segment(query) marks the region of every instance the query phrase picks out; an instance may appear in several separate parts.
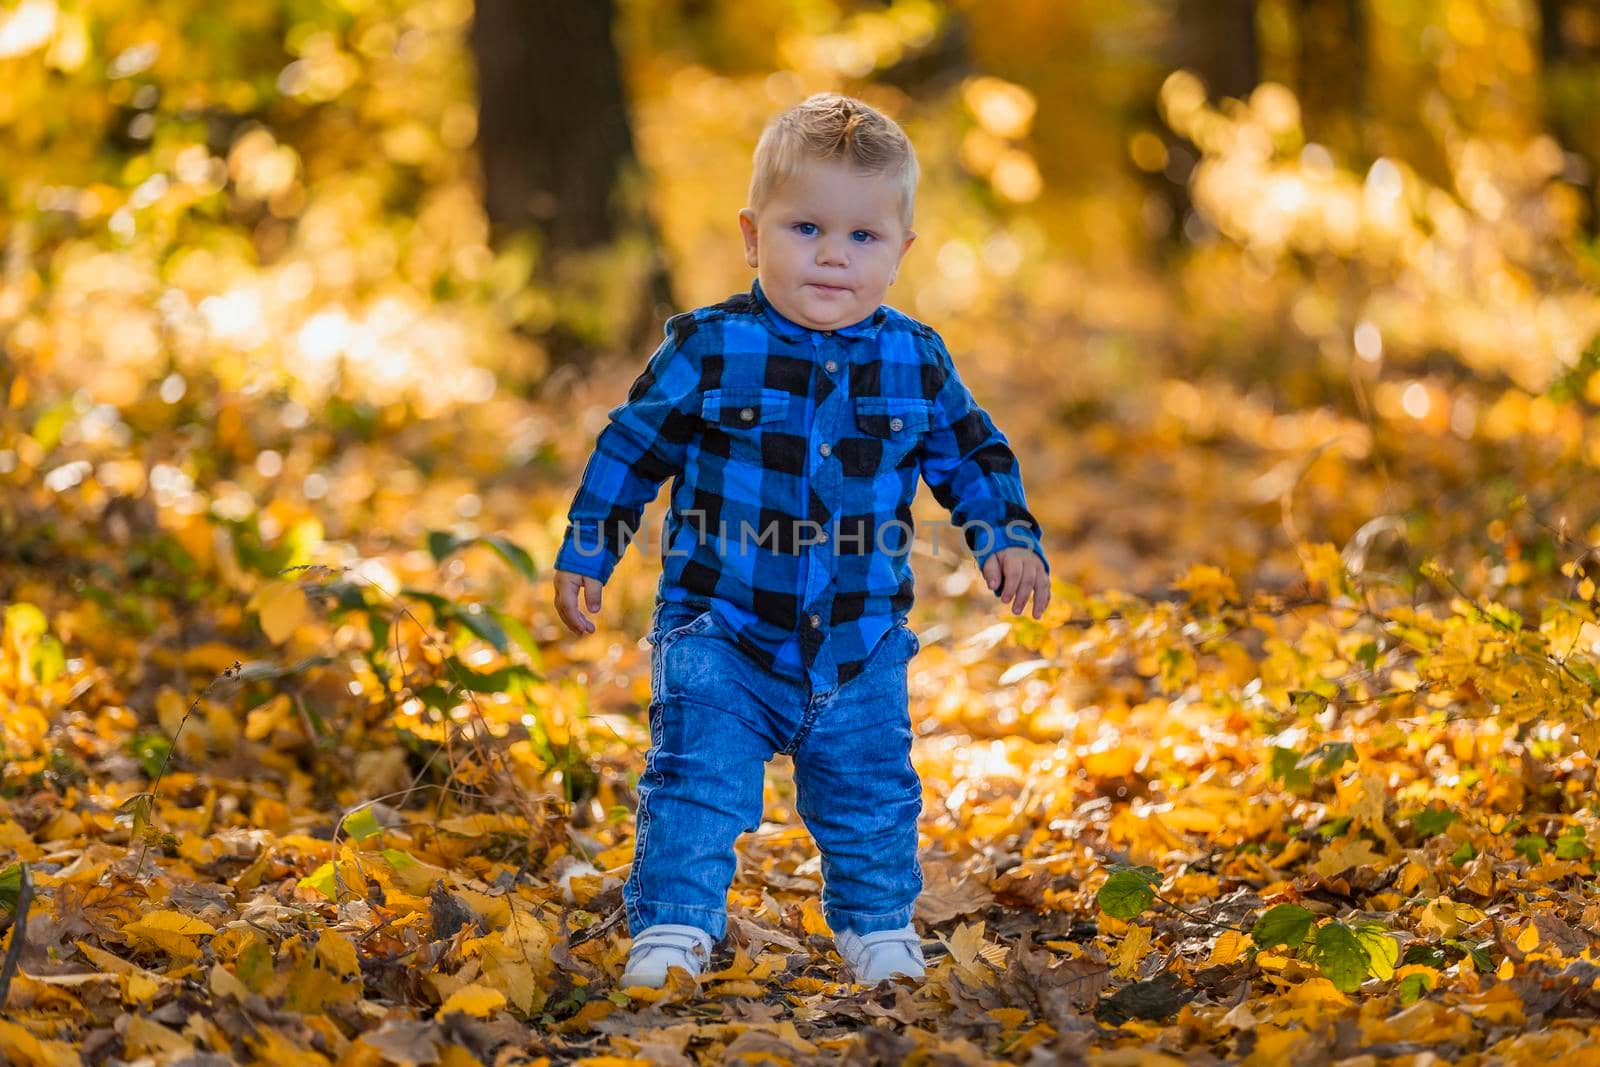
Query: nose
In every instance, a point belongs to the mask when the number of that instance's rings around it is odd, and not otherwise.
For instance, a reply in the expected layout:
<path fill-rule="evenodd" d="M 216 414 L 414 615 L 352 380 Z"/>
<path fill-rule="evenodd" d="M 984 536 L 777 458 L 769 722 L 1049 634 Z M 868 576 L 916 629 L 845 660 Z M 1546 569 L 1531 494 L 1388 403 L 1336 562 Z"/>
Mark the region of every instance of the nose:
<path fill-rule="evenodd" d="M 848 265 L 848 258 L 844 250 L 844 246 L 833 240 L 825 240 L 817 243 L 817 265 L 831 265 L 844 266 Z"/>

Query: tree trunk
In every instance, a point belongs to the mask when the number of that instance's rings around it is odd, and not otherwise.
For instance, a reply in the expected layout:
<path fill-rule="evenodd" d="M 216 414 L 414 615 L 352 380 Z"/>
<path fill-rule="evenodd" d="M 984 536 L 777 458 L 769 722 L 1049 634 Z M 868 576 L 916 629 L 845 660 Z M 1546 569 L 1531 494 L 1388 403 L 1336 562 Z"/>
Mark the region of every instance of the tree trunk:
<path fill-rule="evenodd" d="M 1541 71 L 1538 83 L 1543 120 L 1568 156 L 1563 179 L 1581 190 L 1586 209 L 1582 221 L 1584 235 L 1592 239 L 1600 232 L 1600 200 L 1596 196 L 1600 181 L 1596 163 L 1600 158 L 1600 138 L 1593 117 L 1600 104 L 1600 74 L 1596 74 L 1596 64 L 1600 59 L 1600 15 L 1594 4 L 1569 0 L 1539 0 Z"/>
<path fill-rule="evenodd" d="M 1212 103 L 1221 97 L 1248 98 L 1260 79 L 1255 22 L 1256 0 L 1174 0 L 1172 30 L 1165 52 L 1168 70 L 1186 68 L 1202 80 Z M 1164 127 L 1152 99 L 1144 123 L 1161 132 L 1168 162 L 1163 172 L 1148 176 L 1148 187 L 1160 200 L 1170 224 L 1158 246 L 1165 257 L 1181 249 L 1194 212 L 1187 185 L 1200 153 L 1194 143 Z"/>
<path fill-rule="evenodd" d="M 1298 54 L 1296 86 L 1306 139 L 1326 146 L 1341 163 L 1359 172 L 1365 169 L 1363 142 L 1363 120 L 1366 108 L 1364 88 L 1367 68 L 1366 28 L 1359 0 L 1298 0 Z"/>
<path fill-rule="evenodd" d="M 589 364 L 602 348 L 638 348 L 674 308 L 658 235 L 639 196 L 618 195 L 622 189 L 638 187 L 638 169 L 619 58 L 613 37 L 614 0 L 478 0 L 471 35 L 478 75 L 479 107 L 478 148 L 484 183 L 484 201 L 496 246 L 531 234 L 537 249 L 537 265 L 530 283 L 551 290 L 557 312 L 553 323 L 527 331 L 545 346 L 553 366 Z M 639 310 L 618 323 L 594 321 L 596 294 L 620 283 L 639 290 L 626 304 Z M 631 236 L 642 236 L 644 262 L 619 271 L 615 263 L 603 275 L 600 252 Z"/>

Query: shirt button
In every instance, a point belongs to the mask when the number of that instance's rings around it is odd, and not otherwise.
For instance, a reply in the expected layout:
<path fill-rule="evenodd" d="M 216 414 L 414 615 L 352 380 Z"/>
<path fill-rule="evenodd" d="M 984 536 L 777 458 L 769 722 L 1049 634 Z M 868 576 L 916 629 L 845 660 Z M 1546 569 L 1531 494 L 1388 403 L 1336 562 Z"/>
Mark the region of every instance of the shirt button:
<path fill-rule="evenodd" d="M 829 331 L 825 331 L 825 336 L 831 338 L 835 336 L 835 332 L 831 330 L 827 330 Z"/>
<path fill-rule="evenodd" d="M 819 532 L 819 544 L 826 544 L 828 541 L 828 536 L 826 532 Z"/>
<path fill-rule="evenodd" d="M 752 408 L 746 407 L 740 411 L 740 418 L 745 421 L 753 420 L 754 412 Z"/>
<path fill-rule="evenodd" d="M 831 446 L 825 442 L 819 445 L 819 453 L 824 457 L 831 455 Z"/>
<path fill-rule="evenodd" d="M 889 424 L 892 431 L 899 431 L 903 426 L 903 422 L 901 418 L 896 417 L 891 419 Z"/>
<path fill-rule="evenodd" d="M 830 373 L 837 371 L 837 362 L 829 359 L 825 364 L 825 370 Z"/>
<path fill-rule="evenodd" d="M 821 622 L 820 615 L 816 614 L 812 614 L 809 618 L 809 621 L 812 628 L 819 628 Z"/>

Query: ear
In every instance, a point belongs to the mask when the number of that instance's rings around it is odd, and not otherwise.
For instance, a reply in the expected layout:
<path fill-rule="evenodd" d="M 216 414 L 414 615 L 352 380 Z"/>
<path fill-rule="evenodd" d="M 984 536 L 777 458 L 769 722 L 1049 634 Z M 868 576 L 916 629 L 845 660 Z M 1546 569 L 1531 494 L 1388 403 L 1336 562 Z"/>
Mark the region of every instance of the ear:
<path fill-rule="evenodd" d="M 894 271 L 891 276 L 890 284 L 897 280 L 900 263 L 916 238 L 917 235 L 915 231 L 909 231 L 903 243 Z"/>
<path fill-rule="evenodd" d="M 739 212 L 739 223 L 743 238 L 747 263 L 752 268 L 758 267 L 758 230 L 756 224 L 755 213 L 748 207 Z"/>

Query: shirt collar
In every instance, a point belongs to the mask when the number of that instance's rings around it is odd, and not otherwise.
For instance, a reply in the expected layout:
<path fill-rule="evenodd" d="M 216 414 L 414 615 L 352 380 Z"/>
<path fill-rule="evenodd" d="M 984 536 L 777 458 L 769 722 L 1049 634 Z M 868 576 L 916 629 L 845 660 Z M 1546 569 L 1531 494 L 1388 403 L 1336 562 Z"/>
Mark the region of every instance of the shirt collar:
<path fill-rule="evenodd" d="M 751 294 L 763 320 L 772 331 L 785 338 L 794 339 L 818 333 L 835 336 L 873 338 L 888 317 L 888 311 L 881 305 L 872 313 L 855 323 L 829 331 L 819 331 L 797 324 L 783 315 L 772 303 L 762 288 L 759 278 L 755 278 L 752 285 Z"/>

